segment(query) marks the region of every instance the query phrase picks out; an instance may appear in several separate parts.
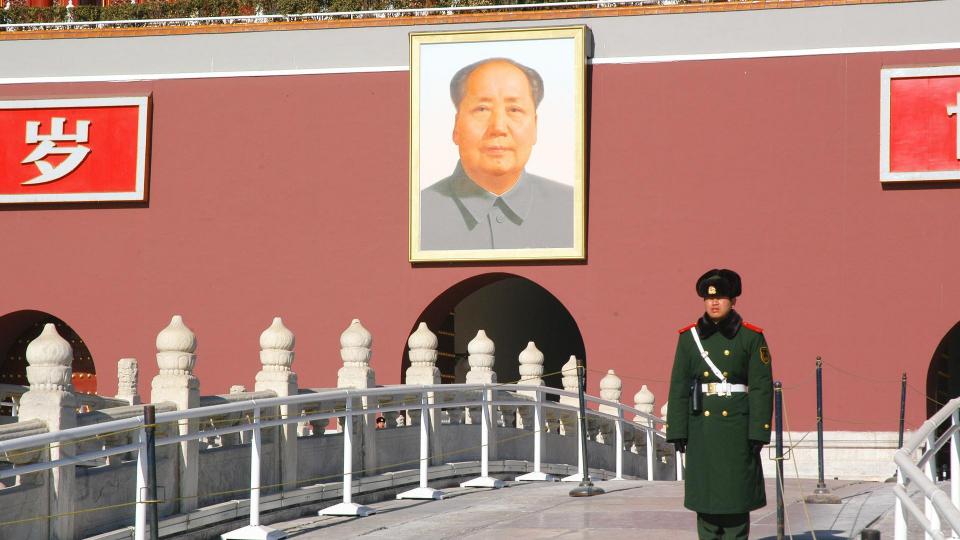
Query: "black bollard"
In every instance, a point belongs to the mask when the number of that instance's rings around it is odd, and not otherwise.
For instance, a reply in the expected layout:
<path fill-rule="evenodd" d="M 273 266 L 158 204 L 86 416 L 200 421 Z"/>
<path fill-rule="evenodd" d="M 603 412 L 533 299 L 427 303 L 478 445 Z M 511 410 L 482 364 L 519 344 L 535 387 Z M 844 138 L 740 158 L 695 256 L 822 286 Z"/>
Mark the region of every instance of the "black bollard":
<path fill-rule="evenodd" d="M 812 504 L 840 504 L 842 500 L 837 496 L 832 494 L 825 484 L 824 473 L 824 453 L 823 430 L 823 408 L 822 359 L 818 356 L 816 360 L 817 406 L 818 455 L 818 483 L 813 494 L 805 497 L 805 502 Z"/>
<path fill-rule="evenodd" d="M 900 412 L 899 419 L 898 444 L 898 449 L 903 447 L 903 443 L 904 426 L 905 414 L 906 393 L 907 387 L 907 376 L 905 372 L 903 372 L 901 380 Z"/>
<path fill-rule="evenodd" d="M 147 472 L 146 484 L 148 501 L 146 508 L 151 540 L 155 540 L 159 538 L 157 486 L 156 471 L 156 443 L 155 439 L 156 425 L 155 407 L 147 404 L 144 408 L 144 428 L 145 432 Z"/>
<path fill-rule="evenodd" d="M 784 540 L 784 522 L 785 524 L 783 493 L 783 426 L 782 403 L 782 384 L 778 381 L 774 383 L 774 393 L 775 401 L 774 405 L 776 440 L 775 444 L 776 454 L 776 493 L 777 515 L 777 540 Z"/>
<path fill-rule="evenodd" d="M 861 532 L 861 540 L 881 540 L 881 534 L 879 530 L 873 529 L 863 529 Z"/>
<path fill-rule="evenodd" d="M 569 492 L 569 495 L 573 497 L 586 497 L 604 494 L 604 490 L 598 487 L 594 486 L 590 480 L 589 471 L 589 463 L 587 451 L 586 436 L 586 422 L 584 388 L 585 385 L 583 359 L 577 358 L 578 387 L 579 409 L 579 428 L 580 448 L 583 458 L 583 470 L 580 484 Z"/>

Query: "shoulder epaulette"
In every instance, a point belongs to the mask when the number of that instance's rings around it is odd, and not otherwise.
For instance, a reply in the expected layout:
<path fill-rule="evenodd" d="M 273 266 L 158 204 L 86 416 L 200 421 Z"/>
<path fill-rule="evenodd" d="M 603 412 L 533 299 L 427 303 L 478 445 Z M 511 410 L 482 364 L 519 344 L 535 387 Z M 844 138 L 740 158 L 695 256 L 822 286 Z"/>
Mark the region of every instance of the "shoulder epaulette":
<path fill-rule="evenodd" d="M 689 330 L 695 326 L 696 326 L 696 323 L 693 323 L 678 330 L 678 333 L 682 334 L 684 332 Z"/>
<path fill-rule="evenodd" d="M 762 328 L 752 324 L 744 321 L 742 324 L 745 327 L 758 333 L 763 333 L 763 329 Z"/>

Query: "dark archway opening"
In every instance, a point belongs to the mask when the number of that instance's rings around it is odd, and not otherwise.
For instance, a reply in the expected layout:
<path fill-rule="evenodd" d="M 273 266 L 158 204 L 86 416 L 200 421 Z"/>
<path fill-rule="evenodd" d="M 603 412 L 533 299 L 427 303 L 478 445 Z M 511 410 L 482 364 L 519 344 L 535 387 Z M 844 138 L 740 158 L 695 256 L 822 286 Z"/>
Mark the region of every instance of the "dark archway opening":
<path fill-rule="evenodd" d="M 482 328 L 494 342 L 496 361 L 494 368 L 499 382 L 512 382 L 520 379 L 518 356 L 531 340 L 544 355 L 544 381 L 548 386 L 561 387 L 561 376 L 548 374 L 558 372 L 571 355 L 586 359 L 584 342 L 575 320 L 562 303 L 548 291 L 536 283 L 523 277 L 505 273 L 490 273 L 473 277 L 455 284 L 432 301 L 413 324 L 410 333 L 415 330 L 419 322 L 425 322 L 438 338 L 438 366 L 444 383 L 462 383 L 469 366 L 467 359 L 467 345 Z M 401 381 L 405 382 L 405 373 L 409 363 L 408 351 L 405 346 L 401 368 Z"/>
<path fill-rule="evenodd" d="M 937 412 L 943 404 L 960 395 L 960 321 L 947 332 L 938 345 L 932 357 L 927 375 L 926 388 L 926 412 L 928 418 Z M 949 443 L 938 452 L 937 459 L 940 478 L 946 478 L 950 477 L 949 462 Z M 938 436 L 944 432 L 946 428 L 937 428 Z"/>
<path fill-rule="evenodd" d="M 48 313 L 32 310 L 22 310 L 3 315 L 0 320 L 0 384 L 27 385 L 26 370 L 27 365 L 26 350 L 28 344 L 40 334 L 46 323 L 54 324 L 59 334 L 70 343 L 73 350 L 73 359 L 72 366 L 74 391 L 81 393 L 95 393 L 97 389 L 96 372 L 95 365 L 90 352 L 81 337 L 64 321 Z"/>

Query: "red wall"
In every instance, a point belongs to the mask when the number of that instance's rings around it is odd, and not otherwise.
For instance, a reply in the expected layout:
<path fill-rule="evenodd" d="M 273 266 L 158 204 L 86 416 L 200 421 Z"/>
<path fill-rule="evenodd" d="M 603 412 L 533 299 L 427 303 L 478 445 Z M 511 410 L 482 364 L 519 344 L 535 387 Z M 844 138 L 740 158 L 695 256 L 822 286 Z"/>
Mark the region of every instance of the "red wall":
<path fill-rule="evenodd" d="M 702 312 L 692 284 L 701 272 L 716 265 L 734 268 L 743 275 L 745 292 L 738 306 L 746 319 L 767 329 L 777 378 L 784 381 L 788 421 L 793 429 L 811 429 L 814 419 L 813 359 L 818 355 L 847 372 L 825 369 L 827 430 L 896 430 L 900 371 L 922 391 L 931 355 L 945 332 L 960 319 L 960 251 L 956 250 L 958 191 L 938 184 L 915 189 L 883 189 L 878 179 L 880 66 L 960 61 L 960 51 L 594 66 L 592 72 L 588 201 L 588 260 L 585 264 L 445 265 L 414 267 L 407 262 L 408 74 L 397 73 L 9 86 L 0 88 L 2 98 L 152 93 L 154 107 L 150 203 L 144 206 L 0 208 L 5 245 L 3 312 L 37 308 L 62 318 L 84 338 L 97 364 L 101 393 L 114 393 L 116 360 L 127 355 L 140 359 L 143 396 L 156 369 L 154 338 L 176 312 L 199 336 L 197 373 L 204 394 L 225 392 L 232 383 L 254 387 L 259 334 L 278 313 L 297 336 L 296 370 L 303 386 L 335 386 L 340 332 L 357 316 L 374 335 L 373 365 L 380 383 L 397 383 L 406 334 L 431 300 L 457 281 L 485 272 L 506 271 L 540 283 L 564 303 L 582 330 L 591 369 L 614 368 L 624 380 L 624 402 L 645 382 L 656 395 L 658 410 L 665 397 L 677 330 Z M 908 427 L 924 418 L 923 396 L 910 393 Z M 599 377 L 591 378 L 591 393 L 597 393 Z"/>

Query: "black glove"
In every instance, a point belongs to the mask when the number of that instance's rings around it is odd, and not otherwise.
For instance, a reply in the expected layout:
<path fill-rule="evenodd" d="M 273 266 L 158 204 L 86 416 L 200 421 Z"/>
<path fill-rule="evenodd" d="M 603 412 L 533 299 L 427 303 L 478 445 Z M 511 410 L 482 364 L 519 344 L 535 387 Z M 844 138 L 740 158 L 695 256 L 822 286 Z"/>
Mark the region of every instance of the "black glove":
<path fill-rule="evenodd" d="M 677 452 L 684 453 L 686 449 L 687 439 L 679 439 L 671 441 L 674 445 Z"/>
<path fill-rule="evenodd" d="M 759 456 L 762 450 L 766 443 L 762 441 L 754 440 L 749 441 L 752 453 Z"/>

